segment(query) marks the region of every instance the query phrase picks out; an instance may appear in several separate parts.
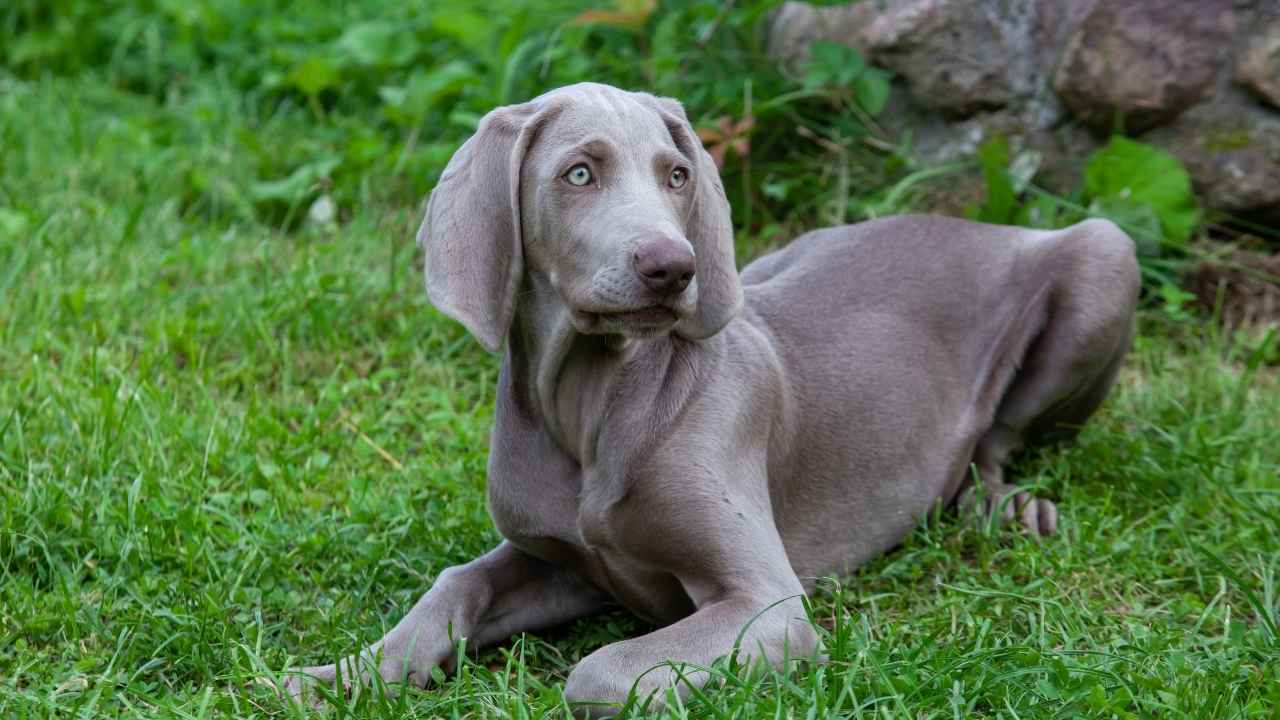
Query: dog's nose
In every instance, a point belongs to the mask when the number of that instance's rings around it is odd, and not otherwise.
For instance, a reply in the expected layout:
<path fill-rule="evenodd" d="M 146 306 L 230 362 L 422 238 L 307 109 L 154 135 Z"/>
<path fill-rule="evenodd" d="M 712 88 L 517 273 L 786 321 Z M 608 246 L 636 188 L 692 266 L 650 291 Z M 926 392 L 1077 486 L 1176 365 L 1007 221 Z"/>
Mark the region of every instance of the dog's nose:
<path fill-rule="evenodd" d="M 643 283 L 655 293 L 666 295 L 683 291 L 690 284 L 695 272 L 695 256 L 686 243 L 670 238 L 663 238 L 646 242 L 638 247 L 632 254 L 633 266 Z"/>

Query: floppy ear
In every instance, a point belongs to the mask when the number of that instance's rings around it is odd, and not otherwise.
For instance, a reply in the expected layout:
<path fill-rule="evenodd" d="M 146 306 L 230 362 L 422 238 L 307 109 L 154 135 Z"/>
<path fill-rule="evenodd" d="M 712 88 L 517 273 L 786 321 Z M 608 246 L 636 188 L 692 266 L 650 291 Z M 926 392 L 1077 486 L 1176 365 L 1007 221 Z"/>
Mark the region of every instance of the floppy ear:
<path fill-rule="evenodd" d="M 695 281 L 697 292 L 696 314 L 677 323 L 675 332 L 683 338 L 698 340 L 714 336 L 741 310 L 743 294 L 735 264 L 733 231 L 729 206 L 716 165 L 692 129 L 681 104 L 675 99 L 647 96 L 666 124 L 678 148 L 695 161 L 696 166 L 693 170 L 694 196 L 686 226 L 687 238 L 693 247 L 696 257 Z"/>
<path fill-rule="evenodd" d="M 496 108 L 483 118 L 473 136 L 453 155 L 430 197 L 417 240 L 425 252 L 425 274 L 428 297 L 439 310 L 463 324 L 491 353 L 499 350 L 513 319 L 516 295 L 523 271 L 519 183 L 521 166 L 537 125 L 538 102 Z"/>

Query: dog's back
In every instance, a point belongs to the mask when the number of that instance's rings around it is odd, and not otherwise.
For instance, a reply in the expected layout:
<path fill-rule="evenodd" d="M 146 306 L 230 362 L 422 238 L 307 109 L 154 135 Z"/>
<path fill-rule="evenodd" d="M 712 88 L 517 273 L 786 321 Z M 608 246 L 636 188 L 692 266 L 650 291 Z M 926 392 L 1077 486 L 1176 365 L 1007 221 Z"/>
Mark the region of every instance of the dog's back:
<path fill-rule="evenodd" d="M 901 216 L 809 233 L 743 269 L 746 304 L 742 321 L 767 330 L 784 367 L 794 415 L 781 457 L 771 458 L 771 472 L 784 474 L 785 497 L 776 509 L 777 523 L 799 576 L 809 578 L 848 569 L 896 545 L 938 501 L 950 502 L 966 475 L 977 444 L 988 430 L 1024 356 L 1045 325 L 1055 294 L 1065 287 L 1080 288 L 1083 271 L 1111 298 L 1131 295 L 1137 281 L 1131 242 L 1109 223 L 1040 232 L 933 216 Z M 1119 316 L 1132 315 L 1132 301 L 1105 299 L 1101 304 Z M 1095 255 L 1097 269 L 1078 266 L 1082 248 Z"/>

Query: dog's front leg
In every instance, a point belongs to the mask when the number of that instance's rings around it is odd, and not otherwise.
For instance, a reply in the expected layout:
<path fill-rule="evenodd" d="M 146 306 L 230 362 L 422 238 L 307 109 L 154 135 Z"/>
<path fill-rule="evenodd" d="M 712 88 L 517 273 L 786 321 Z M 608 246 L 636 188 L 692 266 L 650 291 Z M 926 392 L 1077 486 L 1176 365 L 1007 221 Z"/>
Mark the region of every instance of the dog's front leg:
<path fill-rule="evenodd" d="M 641 552 L 671 568 L 697 609 L 693 614 L 646 635 L 605 646 L 580 661 L 568 679 L 564 697 L 577 705 L 578 716 L 601 717 L 614 715 L 634 689 L 638 700 L 651 699 L 654 706 L 662 707 L 668 688 L 685 696 L 711 679 L 706 669 L 719 657 L 734 655 L 743 665 L 783 668 L 788 660 L 814 658 L 821 650 L 820 638 L 804 612 L 804 588 L 790 565 L 781 540 L 767 514 L 748 515 L 749 509 L 762 507 L 738 486 L 738 495 L 717 491 L 714 479 L 698 484 L 706 493 L 683 496 L 677 506 L 668 488 L 657 482 L 634 488 L 630 496 L 639 502 L 612 515 L 613 529 L 625 535 L 653 525 L 653 516 L 662 517 L 663 529 L 648 535 L 650 542 Z M 629 512 L 643 506 L 649 514 Z"/>
<path fill-rule="evenodd" d="M 812 625 L 807 620 L 798 586 L 792 591 L 765 592 L 761 589 L 751 592 L 733 592 L 701 607 L 693 615 L 644 636 L 607 645 L 581 660 L 569 677 L 564 694 L 580 717 L 612 717 L 632 691 L 641 703 L 648 701 L 650 712 L 665 705 L 664 691 L 674 688 L 682 697 L 711 679 L 707 670 L 717 658 L 734 654 L 743 666 L 763 665 L 781 669 L 788 660 L 814 659 L 820 649 L 820 641 Z"/>
<path fill-rule="evenodd" d="M 469 563 L 444 570 L 431 588 L 389 633 L 360 653 L 334 664 L 304 668 L 288 676 L 284 687 L 291 696 L 300 697 L 311 680 L 333 685 L 341 677 L 344 685 L 368 684 L 374 672 L 386 682 L 405 681 L 421 687 L 429 681 L 431 669 L 451 664 L 458 639 L 465 637 L 469 648 L 477 648 L 503 640 L 513 634 L 558 625 L 601 608 L 606 596 L 571 572 L 543 561 L 505 542 L 492 551 Z"/>

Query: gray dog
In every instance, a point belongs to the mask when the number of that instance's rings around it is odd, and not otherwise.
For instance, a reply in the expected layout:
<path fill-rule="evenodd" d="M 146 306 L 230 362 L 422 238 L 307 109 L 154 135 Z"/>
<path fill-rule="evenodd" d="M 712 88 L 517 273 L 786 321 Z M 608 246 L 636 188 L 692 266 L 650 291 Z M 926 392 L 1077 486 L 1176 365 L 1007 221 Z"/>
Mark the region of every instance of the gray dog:
<path fill-rule="evenodd" d="M 1108 221 L 1092 220 L 1054 232 L 986 225 L 943 217 L 901 216 L 813 232 L 736 272 L 729 209 L 715 165 L 701 147 L 678 101 L 584 83 L 492 111 L 451 161 L 431 196 L 419 239 L 426 252 L 426 284 L 431 301 L 494 352 L 505 344 L 488 467 L 489 512 L 506 541 L 474 562 L 447 569 L 390 633 L 342 666 L 342 676 L 426 684 L 432 668 L 449 665 L 459 636 L 472 648 L 569 621 L 616 602 L 663 627 L 649 634 L 603 647 L 578 662 L 564 692 L 570 701 L 605 701 L 581 712 L 608 715 L 635 689 L 640 697 L 706 680 L 706 673 L 674 671 L 680 663 L 704 667 L 736 649 L 742 659 L 775 665 L 820 653 L 818 636 L 805 618 L 801 597 L 823 576 L 840 575 L 900 543 L 935 506 L 972 501 L 1040 535 L 1055 532 L 1056 508 L 1007 484 L 1002 465 L 1024 444 L 1075 430 L 1102 402 L 1130 345 L 1139 279 L 1131 240 Z M 289 679 L 288 691 L 302 693 L 305 675 L 332 684 L 340 668 L 328 664 Z M 976 475 L 986 491 L 968 492 Z"/>

